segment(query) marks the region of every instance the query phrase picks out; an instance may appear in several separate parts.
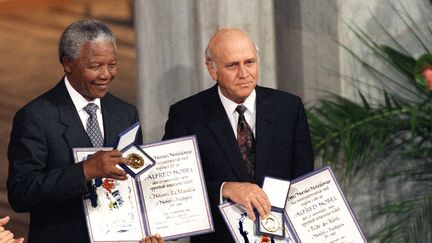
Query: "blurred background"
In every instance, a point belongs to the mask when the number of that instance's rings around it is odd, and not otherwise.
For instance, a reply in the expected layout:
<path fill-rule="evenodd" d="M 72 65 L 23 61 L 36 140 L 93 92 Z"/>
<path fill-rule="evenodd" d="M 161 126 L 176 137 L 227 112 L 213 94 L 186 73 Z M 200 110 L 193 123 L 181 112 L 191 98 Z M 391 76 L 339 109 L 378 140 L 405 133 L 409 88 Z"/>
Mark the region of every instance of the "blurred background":
<path fill-rule="evenodd" d="M 320 107 L 320 101 L 330 93 L 358 102 L 365 97 L 378 103 L 385 99 L 375 87 L 379 85 L 376 76 L 368 70 L 358 57 L 385 73 L 392 67 L 375 58 L 373 51 L 358 37 L 359 29 L 378 43 L 392 42 L 396 39 L 415 57 L 425 52 L 400 14 L 406 12 L 413 23 L 418 23 L 418 30 L 430 34 L 429 25 L 423 19 L 425 13 L 431 12 L 430 1 L 422 0 L 379 1 L 375 0 L 355 1 L 329 0 L 324 1 L 306 0 L 230 0 L 41 0 L 0 0 L 0 187 L 0 216 L 10 215 L 13 221 L 7 225 L 18 236 L 26 236 L 29 222 L 27 213 L 13 213 L 7 202 L 6 182 L 8 165 L 7 149 L 13 116 L 20 107 L 52 87 L 62 78 L 63 72 L 57 56 L 57 44 L 61 33 L 71 22 L 84 18 L 95 18 L 103 21 L 111 27 L 117 38 L 119 71 L 110 92 L 138 107 L 146 143 L 160 140 L 170 104 L 215 84 L 206 72 L 203 55 L 208 40 L 213 32 L 222 27 L 238 27 L 248 32 L 259 48 L 260 66 L 260 85 L 288 91 L 301 97 L 308 108 Z M 372 196 L 376 187 L 370 185 L 371 179 L 353 175 L 352 180 L 343 183 L 346 194 L 366 233 L 371 235 L 386 222 L 383 217 L 373 221 L 368 213 L 374 204 Z M 317 147 L 316 167 L 334 162 L 322 158 L 321 147 Z M 346 170 L 341 169 L 338 175 L 344 179 Z M 342 158 L 346 155 L 342 152 L 338 158 Z M 356 33 L 353 27 L 359 27 Z"/>

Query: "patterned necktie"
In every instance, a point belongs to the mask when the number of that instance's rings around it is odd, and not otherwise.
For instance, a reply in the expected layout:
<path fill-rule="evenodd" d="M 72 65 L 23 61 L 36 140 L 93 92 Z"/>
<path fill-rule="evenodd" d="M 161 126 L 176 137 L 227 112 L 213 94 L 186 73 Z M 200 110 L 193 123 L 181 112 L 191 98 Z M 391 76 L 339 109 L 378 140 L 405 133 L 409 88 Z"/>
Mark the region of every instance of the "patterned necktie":
<path fill-rule="evenodd" d="M 88 103 L 83 109 L 89 114 L 88 122 L 87 120 L 86 130 L 89 137 L 93 145 L 93 147 L 103 147 L 103 138 L 98 122 L 96 112 L 98 108 L 97 104 L 92 103 Z M 90 195 L 89 196 L 91 203 L 91 204 L 95 209 L 98 205 L 97 200 L 96 187 L 100 186 L 102 181 L 102 179 L 101 178 L 97 178 L 93 180 L 88 182 L 87 185 L 89 188 Z"/>
<path fill-rule="evenodd" d="M 88 118 L 86 130 L 94 147 L 103 147 L 104 140 L 98 123 L 96 112 L 98 108 L 97 104 L 92 103 L 88 103 L 83 109 L 89 114 L 89 118 Z"/>
<path fill-rule="evenodd" d="M 237 141 L 239 145 L 240 151 L 246 166 L 247 171 L 252 178 L 254 175 L 255 159 L 254 155 L 255 151 L 255 143 L 254 136 L 252 130 L 246 121 L 244 115 L 246 108 L 244 105 L 237 105 L 236 110 L 239 114 L 238 124 L 237 129 Z"/>

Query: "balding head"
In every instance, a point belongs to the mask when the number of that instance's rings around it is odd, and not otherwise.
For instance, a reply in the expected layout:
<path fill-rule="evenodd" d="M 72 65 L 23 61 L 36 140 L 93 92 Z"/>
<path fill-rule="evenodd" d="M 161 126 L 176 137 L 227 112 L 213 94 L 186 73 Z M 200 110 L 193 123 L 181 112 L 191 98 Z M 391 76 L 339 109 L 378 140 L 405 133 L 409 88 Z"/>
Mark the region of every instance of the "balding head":
<path fill-rule="evenodd" d="M 214 61 L 215 54 L 214 53 L 218 51 L 218 48 L 224 48 L 224 47 L 227 43 L 241 39 L 247 40 L 253 47 L 257 55 L 258 49 L 255 44 L 246 33 L 239 29 L 233 28 L 223 28 L 214 33 L 210 39 L 208 43 L 207 47 L 205 51 L 205 56 L 206 62 L 209 62 Z"/>
<path fill-rule="evenodd" d="M 246 33 L 238 29 L 221 29 L 214 34 L 209 41 L 206 51 L 206 63 L 210 76 L 217 82 L 222 93 L 225 97 L 237 103 L 243 103 L 255 88 L 258 76 L 258 59 L 256 46 Z"/>

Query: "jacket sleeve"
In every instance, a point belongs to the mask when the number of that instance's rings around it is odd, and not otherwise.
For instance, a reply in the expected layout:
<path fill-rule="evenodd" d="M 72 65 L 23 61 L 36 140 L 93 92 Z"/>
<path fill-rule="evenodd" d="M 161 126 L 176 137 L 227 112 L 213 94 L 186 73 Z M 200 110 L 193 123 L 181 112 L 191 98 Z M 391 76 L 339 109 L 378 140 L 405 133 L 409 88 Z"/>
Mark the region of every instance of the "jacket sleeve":
<path fill-rule="evenodd" d="M 188 134 L 185 128 L 179 123 L 176 110 L 173 105 L 172 107 L 171 105 L 169 112 L 168 119 L 165 125 L 165 133 L 162 139 L 163 140 L 171 139 L 180 137 L 188 135 Z"/>
<path fill-rule="evenodd" d="M 81 198 L 83 194 L 87 193 L 87 188 L 83 172 L 82 163 L 73 163 L 71 151 L 52 151 L 58 146 L 52 140 L 50 144 L 46 133 L 53 133 L 61 139 L 62 134 L 58 132 L 58 128 L 48 127 L 42 115 L 34 111 L 26 110 L 21 110 L 16 115 L 14 119 L 8 150 L 9 166 L 9 172 L 7 181 L 8 197 L 9 202 L 13 209 L 18 212 L 23 212 L 37 210 L 43 210 L 60 205 L 71 199 L 77 199 Z M 66 162 L 67 167 L 53 166 L 50 159 L 60 157 L 53 154 L 61 154 L 62 158 L 68 158 Z"/>

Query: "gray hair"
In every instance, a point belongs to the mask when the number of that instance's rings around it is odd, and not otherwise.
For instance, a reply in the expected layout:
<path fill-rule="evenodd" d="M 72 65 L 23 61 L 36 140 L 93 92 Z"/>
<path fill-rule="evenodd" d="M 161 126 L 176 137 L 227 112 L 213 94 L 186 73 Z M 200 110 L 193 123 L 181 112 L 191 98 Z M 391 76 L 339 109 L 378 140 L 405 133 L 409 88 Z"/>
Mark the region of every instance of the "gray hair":
<path fill-rule="evenodd" d="M 79 54 L 83 45 L 89 42 L 98 42 L 111 41 L 116 48 L 116 41 L 114 36 L 110 28 L 106 25 L 100 21 L 96 20 L 80 20 L 73 23 L 66 28 L 62 34 L 60 38 L 58 51 L 60 63 L 62 63 L 64 58 L 70 59 L 74 60 L 78 58 Z"/>

